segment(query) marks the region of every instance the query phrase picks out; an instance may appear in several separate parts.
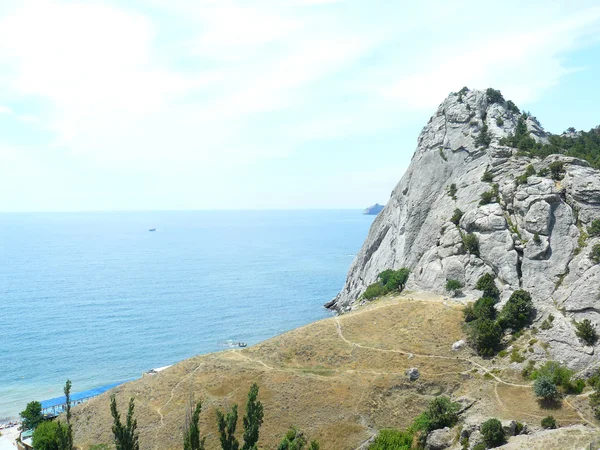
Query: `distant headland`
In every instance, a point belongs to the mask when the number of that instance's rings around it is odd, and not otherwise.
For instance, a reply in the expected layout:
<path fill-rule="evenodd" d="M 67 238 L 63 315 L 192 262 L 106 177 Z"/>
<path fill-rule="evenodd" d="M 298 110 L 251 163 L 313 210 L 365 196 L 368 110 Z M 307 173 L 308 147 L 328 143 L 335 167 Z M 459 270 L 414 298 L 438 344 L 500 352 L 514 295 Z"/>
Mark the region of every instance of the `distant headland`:
<path fill-rule="evenodd" d="M 383 210 L 384 206 L 377 203 L 376 204 L 369 207 L 363 210 L 363 214 L 366 215 L 376 215 Z"/>

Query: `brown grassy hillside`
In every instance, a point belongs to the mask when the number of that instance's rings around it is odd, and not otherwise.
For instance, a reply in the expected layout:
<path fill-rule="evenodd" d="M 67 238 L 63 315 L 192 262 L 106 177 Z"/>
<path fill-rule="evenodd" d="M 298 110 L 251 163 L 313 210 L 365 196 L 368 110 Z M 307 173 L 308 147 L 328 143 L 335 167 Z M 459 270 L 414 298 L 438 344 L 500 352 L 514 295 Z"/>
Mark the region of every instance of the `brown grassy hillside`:
<path fill-rule="evenodd" d="M 241 439 L 241 422 L 248 389 L 254 381 L 260 385 L 260 399 L 265 407 L 265 422 L 261 430 L 260 448 L 273 449 L 291 424 L 299 427 L 312 439 L 318 439 L 323 450 L 355 449 L 378 429 L 385 427 L 406 427 L 433 396 L 443 393 L 457 397 L 466 395 L 477 401 L 473 408 L 485 415 L 536 423 L 549 413 L 538 407 L 527 384 L 509 371 L 486 372 L 494 362 L 478 359 L 467 349 L 457 353 L 451 350 L 452 343 L 463 338 L 461 306 L 443 303 L 437 296 L 407 294 L 380 301 L 353 313 L 320 321 L 284 334 L 250 348 L 198 356 L 179 363 L 159 374 L 128 383 L 114 390 L 124 415 L 129 397 L 135 397 L 141 448 L 158 450 L 181 449 L 185 407 L 192 393 L 205 404 L 200 422 L 210 450 L 219 448 L 215 422 L 215 408 L 228 408 L 235 403 L 240 404 L 238 431 Z M 92 444 L 112 442 L 109 398 L 107 393 L 74 409 L 76 443 L 85 450 Z M 551 412 L 561 425 L 585 422 L 576 411 L 567 406 Z M 417 382 L 408 382 L 405 372 L 409 367 L 417 367 L 422 374 Z"/>

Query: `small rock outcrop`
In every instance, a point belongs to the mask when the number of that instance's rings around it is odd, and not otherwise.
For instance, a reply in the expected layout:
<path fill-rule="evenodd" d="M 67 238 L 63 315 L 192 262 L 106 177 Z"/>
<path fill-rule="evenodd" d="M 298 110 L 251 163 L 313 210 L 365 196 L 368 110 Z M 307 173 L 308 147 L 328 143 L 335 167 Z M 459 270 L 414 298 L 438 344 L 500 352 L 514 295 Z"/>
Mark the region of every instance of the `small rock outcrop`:
<path fill-rule="evenodd" d="M 540 338 L 549 344 L 550 357 L 566 362 L 571 368 L 582 369 L 594 361 L 594 349 L 587 348 L 576 338 L 573 320 L 589 319 L 600 324 L 600 266 L 590 256 L 593 246 L 600 243 L 600 237 L 587 237 L 586 230 L 594 219 L 600 218 L 600 172 L 583 160 L 561 155 L 550 155 L 544 159 L 521 156 L 517 149 L 501 144 L 501 139 L 514 134 L 521 116 L 502 102 L 491 103 L 485 91 L 472 90 L 461 94 L 451 94 L 441 105 L 420 134 L 412 162 L 393 192 L 383 211 L 375 218 L 367 238 L 351 266 L 343 290 L 327 305 L 341 313 L 353 309 L 367 286 L 375 281 L 382 270 L 408 267 L 412 271 L 406 288 L 444 293 L 447 279 L 459 280 L 464 286 L 463 292 L 468 295 L 479 295 L 473 288 L 478 278 L 488 272 L 495 274 L 503 302 L 518 288 L 531 292 L 540 321 L 552 314 L 555 318 L 550 329 L 540 330 Z M 524 122 L 531 138 L 539 143 L 548 143 L 549 136 L 534 118 L 528 116 Z M 560 180 L 551 179 L 549 168 L 555 161 L 563 166 Z M 479 244 L 477 249 L 467 249 L 463 241 L 467 235 L 473 235 Z M 457 225 L 450 220 L 457 208 L 462 214 Z"/>
<path fill-rule="evenodd" d="M 450 447 L 453 443 L 455 435 L 451 429 L 446 427 L 442 429 L 435 430 L 428 434 L 426 442 L 425 450 L 442 450 Z"/>
<path fill-rule="evenodd" d="M 418 369 L 416 368 L 411 368 L 406 371 L 406 375 L 407 375 L 409 380 L 411 381 L 415 381 L 420 377 L 420 373 Z"/>
<path fill-rule="evenodd" d="M 384 208 L 384 206 L 377 203 L 376 204 L 366 208 L 363 210 L 363 214 L 366 215 L 376 215 L 380 213 Z"/>

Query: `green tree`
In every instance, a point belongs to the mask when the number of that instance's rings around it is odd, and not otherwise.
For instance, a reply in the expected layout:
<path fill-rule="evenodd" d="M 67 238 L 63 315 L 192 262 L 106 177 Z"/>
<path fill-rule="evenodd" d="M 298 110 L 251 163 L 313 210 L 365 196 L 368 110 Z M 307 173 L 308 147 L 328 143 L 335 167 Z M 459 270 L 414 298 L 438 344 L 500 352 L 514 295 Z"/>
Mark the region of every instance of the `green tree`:
<path fill-rule="evenodd" d="M 506 439 L 505 433 L 501 423 L 498 419 L 493 418 L 486 421 L 481 425 L 480 430 L 486 444 L 488 448 L 494 448 L 499 446 L 505 443 Z"/>
<path fill-rule="evenodd" d="M 488 103 L 491 104 L 496 103 L 502 104 L 506 103 L 500 91 L 492 88 L 488 88 L 486 91 L 486 95 Z"/>
<path fill-rule="evenodd" d="M 205 450 L 205 442 L 206 438 L 201 438 L 200 433 L 199 420 L 202 408 L 202 402 L 200 401 L 194 405 L 193 399 L 190 399 L 189 405 L 186 411 L 186 415 L 184 427 L 184 450 Z"/>
<path fill-rule="evenodd" d="M 495 283 L 495 276 L 489 273 L 486 273 L 479 278 L 475 286 L 475 289 L 483 291 L 483 297 L 490 297 L 495 299 L 499 299 L 499 291 Z"/>
<path fill-rule="evenodd" d="M 575 322 L 576 331 L 576 335 L 586 344 L 591 346 L 595 345 L 598 340 L 598 335 L 594 325 L 589 319 L 585 319 L 581 322 Z"/>
<path fill-rule="evenodd" d="M 500 314 L 500 325 L 504 328 L 510 328 L 514 331 L 518 331 L 528 325 L 530 325 L 533 319 L 535 312 L 530 293 L 524 290 L 516 290 L 511 296 L 503 308 Z"/>
<path fill-rule="evenodd" d="M 61 444 L 59 435 L 61 432 L 60 430 L 64 427 L 59 421 L 47 421 L 39 424 L 35 429 L 32 438 L 32 442 L 34 450 L 61 450 Z"/>
<path fill-rule="evenodd" d="M 239 442 L 235 437 L 238 415 L 238 407 L 236 403 L 232 408 L 230 412 L 225 416 L 222 411 L 218 410 L 216 411 L 217 417 L 217 422 L 222 450 L 239 450 Z"/>
<path fill-rule="evenodd" d="M 243 450 L 256 450 L 259 437 L 259 429 L 263 422 L 264 413 L 263 412 L 263 406 L 261 402 L 257 400 L 259 389 L 258 385 L 255 382 L 251 387 L 248 394 L 248 399 L 246 409 L 246 414 L 243 418 L 244 433 L 243 438 L 244 442 L 243 446 Z"/>
<path fill-rule="evenodd" d="M 130 398 L 125 424 L 122 423 L 120 419 L 120 413 L 118 412 L 115 395 L 113 394 L 110 399 L 110 404 L 111 414 L 113 418 L 113 424 L 112 429 L 115 442 L 116 450 L 139 450 L 139 437 L 137 431 L 137 421 L 134 417 L 134 398 Z"/>
<path fill-rule="evenodd" d="M 484 122 L 479 133 L 475 139 L 474 143 L 476 147 L 481 147 L 488 148 L 491 143 L 492 139 L 492 135 L 489 133 L 488 126 L 488 125 Z"/>
<path fill-rule="evenodd" d="M 72 384 L 70 380 L 67 380 L 64 387 L 63 391 L 65 395 L 65 401 L 66 423 L 64 426 L 60 426 L 57 430 L 57 435 L 60 443 L 59 450 L 73 450 L 73 432 L 71 420 L 71 388 Z"/>
<path fill-rule="evenodd" d="M 473 306 L 473 312 L 476 319 L 486 319 L 493 320 L 496 318 L 497 312 L 495 308 L 495 304 L 498 303 L 496 299 L 489 297 L 482 297 L 477 300 Z"/>
<path fill-rule="evenodd" d="M 559 397 L 559 393 L 556 385 L 550 377 L 543 376 L 537 378 L 534 383 L 533 388 L 534 393 L 536 397 L 541 400 L 546 401 L 556 401 Z"/>
<path fill-rule="evenodd" d="M 42 412 L 42 407 L 40 402 L 36 401 L 33 401 L 28 403 L 24 411 L 20 412 L 20 416 L 22 420 L 22 425 L 24 429 L 35 429 L 44 419 Z"/>
<path fill-rule="evenodd" d="M 494 354 L 500 346 L 500 342 L 502 335 L 502 329 L 496 321 L 484 318 L 471 322 L 469 330 L 469 339 L 473 348 L 482 356 L 490 356 Z"/>
<path fill-rule="evenodd" d="M 458 412 L 460 408 L 460 405 L 451 401 L 447 396 L 437 396 L 429 403 L 425 413 L 429 422 L 428 431 L 450 427 L 450 428 L 456 424 L 458 420 Z"/>

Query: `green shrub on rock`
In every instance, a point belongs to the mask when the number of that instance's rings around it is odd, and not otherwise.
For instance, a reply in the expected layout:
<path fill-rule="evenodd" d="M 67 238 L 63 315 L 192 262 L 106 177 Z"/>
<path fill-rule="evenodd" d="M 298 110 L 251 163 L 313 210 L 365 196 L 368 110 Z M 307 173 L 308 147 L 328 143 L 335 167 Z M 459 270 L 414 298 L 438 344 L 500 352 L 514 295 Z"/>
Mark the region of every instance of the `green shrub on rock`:
<path fill-rule="evenodd" d="M 491 297 L 481 297 L 474 303 L 473 308 L 473 312 L 477 320 L 478 319 L 488 319 L 493 320 L 496 318 L 497 312 L 494 305 L 497 303 L 497 300 Z"/>
<path fill-rule="evenodd" d="M 553 416 L 548 416 L 544 418 L 543 418 L 541 422 L 541 426 L 546 429 L 555 429 L 557 426 L 556 421 Z"/>
<path fill-rule="evenodd" d="M 513 331 L 517 331 L 532 323 L 535 312 L 530 293 L 523 290 L 516 290 L 511 296 L 503 308 L 500 315 L 500 324 L 504 329 L 509 328 L 513 329 Z"/>
<path fill-rule="evenodd" d="M 592 249 L 590 253 L 590 259 L 597 264 L 600 264 L 600 244 L 595 244 Z"/>
<path fill-rule="evenodd" d="M 557 181 L 562 179 L 564 175 L 564 165 L 562 162 L 558 161 L 553 161 L 548 167 L 550 171 L 552 179 L 553 179 Z"/>
<path fill-rule="evenodd" d="M 454 279 L 448 279 L 445 287 L 446 291 L 450 292 L 455 296 L 463 288 L 463 284 L 458 280 Z"/>
<path fill-rule="evenodd" d="M 590 225 L 587 230 L 590 237 L 600 237 L 600 219 L 594 219 Z"/>
<path fill-rule="evenodd" d="M 595 345 L 598 340 L 598 335 L 594 325 L 589 319 L 585 319 L 581 322 L 575 322 L 576 332 L 577 337 L 581 339 L 584 343 L 591 346 Z"/>
<path fill-rule="evenodd" d="M 410 273 L 409 269 L 405 268 L 400 268 L 402 269 L 394 270 L 388 269 L 382 272 L 378 276 L 378 281 L 368 286 L 364 293 L 362 294 L 362 298 L 367 299 L 371 299 L 382 296 L 394 291 L 402 292 L 407 281 Z"/>
<path fill-rule="evenodd" d="M 462 218 L 463 214 L 463 213 L 459 208 L 455 209 L 453 214 L 450 220 L 452 223 L 458 226 L 461 218 Z"/>
<path fill-rule="evenodd" d="M 498 419 L 492 418 L 483 423 L 480 428 L 481 433 L 488 448 L 494 448 L 499 446 L 505 443 L 506 439 L 505 433 L 501 423 Z"/>
<path fill-rule="evenodd" d="M 462 236 L 463 244 L 466 251 L 479 257 L 479 241 L 476 235 L 469 233 Z"/>
<path fill-rule="evenodd" d="M 479 278 L 474 288 L 483 292 L 483 297 L 489 297 L 497 299 L 499 298 L 499 291 L 495 283 L 495 276 L 490 273 L 486 273 Z"/>

